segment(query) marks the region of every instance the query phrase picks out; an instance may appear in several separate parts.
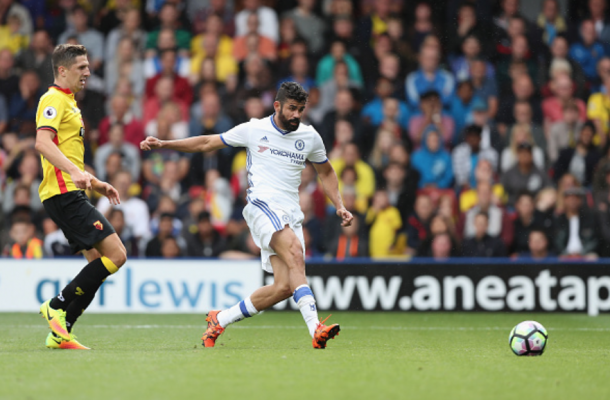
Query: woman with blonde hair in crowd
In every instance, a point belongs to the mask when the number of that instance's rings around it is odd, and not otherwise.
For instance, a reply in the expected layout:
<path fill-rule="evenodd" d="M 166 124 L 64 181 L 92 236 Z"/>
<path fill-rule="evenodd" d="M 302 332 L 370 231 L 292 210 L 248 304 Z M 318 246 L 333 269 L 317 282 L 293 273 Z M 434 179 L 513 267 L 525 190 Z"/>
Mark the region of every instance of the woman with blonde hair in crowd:
<path fill-rule="evenodd" d="M 389 154 L 390 150 L 397 142 L 394 133 L 388 129 L 381 128 L 377 132 L 374 146 L 368 158 L 368 162 L 375 170 L 380 171 L 389 163 Z"/>
<path fill-rule="evenodd" d="M 512 130 L 512 134 L 510 138 L 510 145 L 503 150 L 501 156 L 501 172 L 506 172 L 517 163 L 517 146 L 521 143 L 526 142 L 532 145 L 532 153 L 534 165 L 540 169 L 544 170 L 545 159 L 543 150 L 535 144 L 530 126 L 526 124 L 515 124 Z"/>

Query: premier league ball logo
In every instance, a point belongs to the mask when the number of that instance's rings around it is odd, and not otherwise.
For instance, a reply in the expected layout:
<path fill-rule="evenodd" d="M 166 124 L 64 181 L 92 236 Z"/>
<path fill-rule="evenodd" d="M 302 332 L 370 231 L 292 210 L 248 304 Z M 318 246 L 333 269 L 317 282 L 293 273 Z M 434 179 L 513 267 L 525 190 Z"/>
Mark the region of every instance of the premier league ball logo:
<path fill-rule="evenodd" d="M 295 142 L 295 146 L 297 150 L 301 151 L 303 150 L 305 146 L 304 141 L 299 139 Z"/>

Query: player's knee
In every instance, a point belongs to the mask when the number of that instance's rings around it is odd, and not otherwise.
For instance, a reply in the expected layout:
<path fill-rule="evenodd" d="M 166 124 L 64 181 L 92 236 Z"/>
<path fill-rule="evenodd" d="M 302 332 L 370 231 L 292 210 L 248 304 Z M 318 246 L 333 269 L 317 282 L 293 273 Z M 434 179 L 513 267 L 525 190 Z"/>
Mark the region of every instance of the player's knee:
<path fill-rule="evenodd" d="M 304 266 L 303 253 L 303 249 L 301 244 L 299 240 L 295 239 L 291 244 L 289 250 L 290 259 L 288 265 L 292 268 L 299 268 Z"/>
<path fill-rule="evenodd" d="M 292 293 L 290 286 L 288 282 L 284 282 L 286 283 L 278 283 L 274 286 L 276 286 L 276 290 L 277 296 L 283 298 L 281 299 L 286 299 L 290 297 Z"/>
<path fill-rule="evenodd" d="M 122 267 L 126 262 L 127 259 L 126 250 L 123 245 L 122 248 L 117 249 L 113 254 L 108 257 L 115 265 L 118 268 Z"/>

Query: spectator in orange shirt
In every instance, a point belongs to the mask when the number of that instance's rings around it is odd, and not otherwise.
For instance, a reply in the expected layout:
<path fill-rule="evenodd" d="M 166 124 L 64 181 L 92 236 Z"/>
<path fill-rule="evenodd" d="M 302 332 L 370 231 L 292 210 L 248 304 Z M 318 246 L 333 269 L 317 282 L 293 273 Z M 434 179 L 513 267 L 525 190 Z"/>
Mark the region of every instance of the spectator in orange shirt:
<path fill-rule="evenodd" d="M 276 46 L 273 40 L 267 37 L 262 35 L 258 32 L 259 24 L 259 18 L 256 12 L 252 12 L 247 19 L 247 34 L 235 38 L 233 48 L 233 54 L 236 60 L 239 62 L 243 61 L 250 53 L 254 52 L 264 59 L 275 60 L 277 56 Z"/>

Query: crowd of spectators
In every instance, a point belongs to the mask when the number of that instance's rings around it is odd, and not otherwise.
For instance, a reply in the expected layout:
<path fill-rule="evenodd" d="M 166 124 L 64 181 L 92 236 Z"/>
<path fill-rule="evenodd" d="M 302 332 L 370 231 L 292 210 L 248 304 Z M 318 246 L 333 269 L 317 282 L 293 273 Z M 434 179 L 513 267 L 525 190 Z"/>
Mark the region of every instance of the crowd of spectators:
<path fill-rule="evenodd" d="M 532 19 L 524 15 L 519 0 L 482 1 L 468 0 L 419 1 L 389 0 L 59 0 L 0 0 L 0 249 L 4 256 L 19 258 L 69 255 L 66 238 L 45 214 L 37 192 L 41 177 L 39 157 L 34 150 L 37 101 L 53 81 L 50 56 L 56 43 L 79 43 L 87 46 L 92 74 L 85 89 L 76 95 L 85 125 L 86 169 L 117 187 L 123 203 L 117 207 L 91 193 L 92 202 L 107 216 L 126 245 L 129 257 L 216 257 L 245 260 L 260 255 L 241 214 L 247 185 L 245 151 L 229 148 L 206 154 L 185 154 L 163 149 L 142 153 L 137 145 L 149 134 L 166 140 L 221 133 L 249 119 L 269 117 L 277 88 L 284 81 L 297 81 L 311 94 L 303 121 L 319 131 L 339 180 L 345 207 L 354 214 L 354 225 L 342 228 L 309 163 L 303 172 L 300 195 L 307 255 L 347 259 L 353 257 L 512 257 L 537 260 L 553 257 L 593 259 L 610 255 L 610 8 L 605 0 L 567 0 L 540 0 L 540 13 Z"/>

